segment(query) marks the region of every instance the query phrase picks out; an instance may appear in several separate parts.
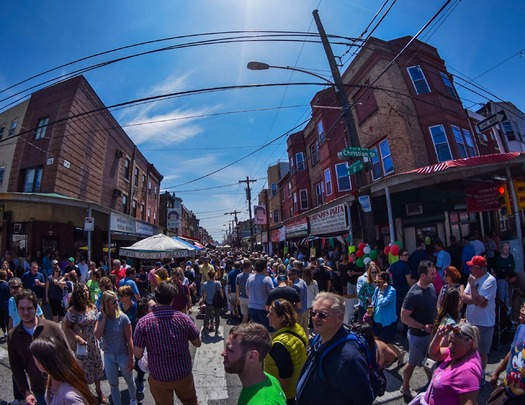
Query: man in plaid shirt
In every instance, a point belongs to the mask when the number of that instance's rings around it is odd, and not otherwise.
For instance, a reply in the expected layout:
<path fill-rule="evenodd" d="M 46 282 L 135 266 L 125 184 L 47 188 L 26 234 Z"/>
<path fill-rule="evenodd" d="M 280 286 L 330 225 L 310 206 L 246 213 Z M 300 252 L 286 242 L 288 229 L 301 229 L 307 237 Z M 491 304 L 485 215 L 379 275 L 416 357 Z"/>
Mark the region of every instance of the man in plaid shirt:
<path fill-rule="evenodd" d="M 193 321 L 189 316 L 174 309 L 171 304 L 178 291 L 174 284 L 167 282 L 162 282 L 155 290 L 156 306 L 153 311 L 139 320 L 136 326 L 134 334 L 134 346 L 135 356 L 140 359 L 147 350 L 149 377 L 148 381 L 151 393 L 157 405 L 174 404 L 174 392 L 184 405 L 198 405 L 192 372 L 192 361 L 188 345 L 188 341 L 196 347 L 201 347 L 201 342 L 199 333 Z"/>

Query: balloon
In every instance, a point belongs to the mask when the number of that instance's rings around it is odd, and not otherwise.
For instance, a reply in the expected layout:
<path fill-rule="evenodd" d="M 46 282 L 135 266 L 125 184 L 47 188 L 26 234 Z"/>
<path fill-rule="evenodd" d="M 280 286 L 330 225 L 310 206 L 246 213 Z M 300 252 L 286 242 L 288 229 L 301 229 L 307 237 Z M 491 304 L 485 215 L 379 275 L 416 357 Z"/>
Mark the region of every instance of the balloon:
<path fill-rule="evenodd" d="M 400 248 L 399 246 L 394 244 L 390 249 L 390 253 L 394 256 L 397 256 L 399 254 Z"/>
<path fill-rule="evenodd" d="M 394 244 L 398 246 L 399 246 L 400 249 L 404 248 L 403 247 L 403 243 L 400 241 L 395 241 Z"/>
<path fill-rule="evenodd" d="M 371 260 L 373 260 L 377 259 L 378 255 L 378 254 L 377 250 L 371 250 L 369 256 Z"/>
<path fill-rule="evenodd" d="M 388 255 L 390 251 L 390 246 L 385 246 L 384 251 L 383 251 L 385 255 Z"/>
<path fill-rule="evenodd" d="M 357 267 L 364 267 L 364 262 L 362 258 L 359 258 L 356 262 Z"/>
<path fill-rule="evenodd" d="M 369 257 L 365 257 L 363 261 L 365 265 L 366 265 L 372 261 L 373 260 Z"/>
<path fill-rule="evenodd" d="M 363 251 L 365 254 L 369 254 L 371 250 L 372 249 L 368 246 L 364 247 Z"/>
<path fill-rule="evenodd" d="M 366 244 L 364 243 L 360 243 L 358 246 L 358 250 L 363 250 L 366 246 Z"/>
<path fill-rule="evenodd" d="M 358 250 L 356 253 L 356 256 L 359 258 L 361 258 L 364 254 L 362 250 Z"/>

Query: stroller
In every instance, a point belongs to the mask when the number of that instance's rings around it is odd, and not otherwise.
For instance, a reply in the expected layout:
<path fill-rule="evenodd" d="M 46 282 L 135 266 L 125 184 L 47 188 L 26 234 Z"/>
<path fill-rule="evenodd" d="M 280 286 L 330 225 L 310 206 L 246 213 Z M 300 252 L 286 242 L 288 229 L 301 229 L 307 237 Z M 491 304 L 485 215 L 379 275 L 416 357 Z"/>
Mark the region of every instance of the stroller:
<path fill-rule="evenodd" d="M 509 309 L 506 305 L 504 301 L 496 297 L 496 323 L 494 329 L 493 343 L 492 344 L 494 349 L 499 349 L 502 342 L 502 338 L 506 332 L 513 332 L 513 327 L 511 319 L 509 315 Z"/>

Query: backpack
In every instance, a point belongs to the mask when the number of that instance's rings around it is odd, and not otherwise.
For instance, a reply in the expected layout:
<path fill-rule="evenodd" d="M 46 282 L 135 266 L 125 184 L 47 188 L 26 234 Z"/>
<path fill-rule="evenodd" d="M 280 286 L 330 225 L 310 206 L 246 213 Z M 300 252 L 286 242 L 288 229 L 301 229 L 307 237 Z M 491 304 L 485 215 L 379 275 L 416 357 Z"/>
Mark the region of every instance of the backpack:
<path fill-rule="evenodd" d="M 222 287 L 219 287 L 216 291 L 213 300 L 213 307 L 220 309 L 221 309 L 227 306 L 227 302 L 225 296 L 221 294 Z"/>
<path fill-rule="evenodd" d="M 351 331 L 345 326 L 346 335 L 337 340 L 324 349 L 322 355 L 321 353 L 319 370 L 320 376 L 323 380 L 325 379 L 323 371 L 322 362 L 328 353 L 336 347 L 348 341 L 355 341 L 359 350 L 364 357 L 368 365 L 370 384 L 374 395 L 374 399 L 379 396 L 383 396 L 386 390 L 386 378 L 383 371 L 380 369 L 376 359 L 375 353 L 376 348 L 372 354 L 368 345 L 363 337 Z M 314 339 L 311 346 L 314 346 L 319 340 L 321 335 L 317 335 Z"/>

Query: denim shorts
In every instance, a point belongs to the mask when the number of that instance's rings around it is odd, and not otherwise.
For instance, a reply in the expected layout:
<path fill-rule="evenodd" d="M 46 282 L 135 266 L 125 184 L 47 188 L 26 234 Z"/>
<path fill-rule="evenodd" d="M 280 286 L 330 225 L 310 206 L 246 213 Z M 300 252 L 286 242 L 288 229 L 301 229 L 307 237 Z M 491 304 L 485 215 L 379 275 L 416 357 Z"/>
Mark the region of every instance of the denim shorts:
<path fill-rule="evenodd" d="M 491 347 L 493 336 L 494 330 L 494 326 L 489 327 L 481 326 L 477 326 L 479 330 L 480 334 L 478 345 L 478 351 L 480 355 L 484 355 L 489 353 Z"/>
<path fill-rule="evenodd" d="M 416 366 L 423 366 L 423 361 L 427 355 L 430 342 L 431 342 L 432 337 L 431 335 L 425 336 L 412 336 L 408 331 L 407 336 L 409 344 L 409 353 L 408 364 Z"/>

